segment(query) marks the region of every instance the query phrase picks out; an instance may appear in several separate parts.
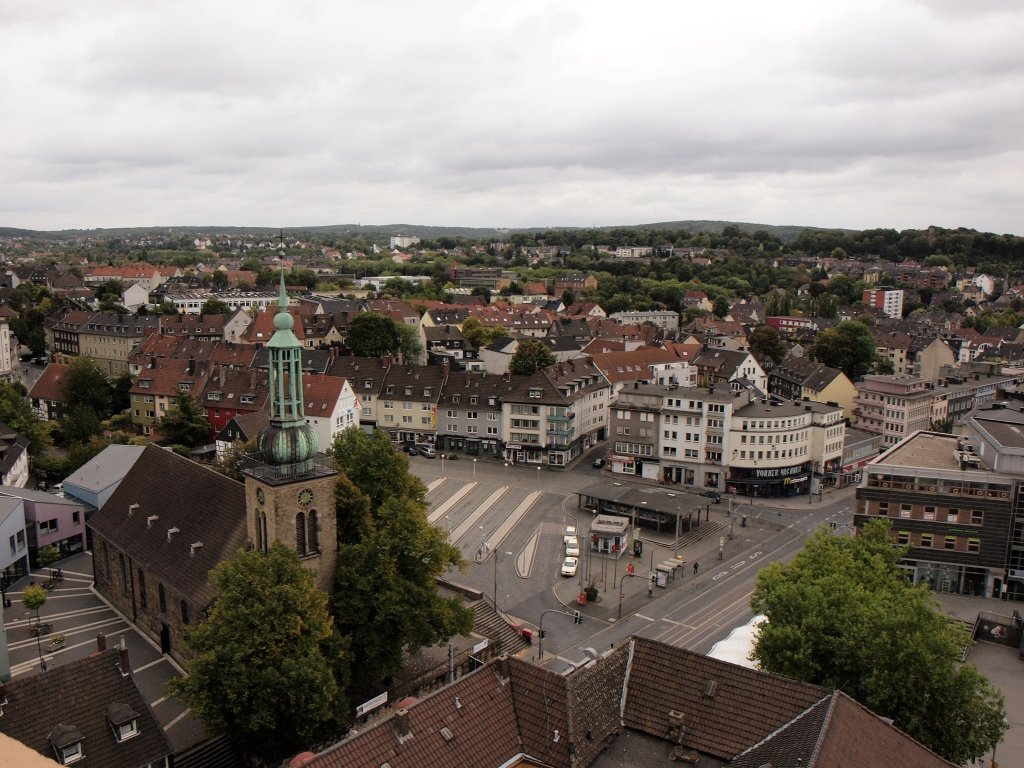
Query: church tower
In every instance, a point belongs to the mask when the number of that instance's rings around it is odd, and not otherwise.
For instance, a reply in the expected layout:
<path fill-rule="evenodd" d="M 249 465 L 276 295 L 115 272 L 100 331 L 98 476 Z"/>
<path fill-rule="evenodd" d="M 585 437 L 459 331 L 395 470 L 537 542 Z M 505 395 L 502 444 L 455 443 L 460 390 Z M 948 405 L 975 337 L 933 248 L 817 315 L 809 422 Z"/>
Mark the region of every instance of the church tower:
<path fill-rule="evenodd" d="M 259 458 L 244 470 L 248 537 L 254 547 L 266 551 L 274 540 L 297 552 L 305 567 L 314 572 L 319 588 L 332 593 L 337 555 L 337 526 L 334 494 L 336 473 L 331 459 L 320 453 L 314 428 L 305 421 L 301 360 L 301 346 L 293 331 L 294 319 L 288 310 L 288 302 L 282 269 L 278 311 L 274 319 L 275 332 L 268 343 L 270 375 L 271 407 L 270 423 L 258 434 Z"/>

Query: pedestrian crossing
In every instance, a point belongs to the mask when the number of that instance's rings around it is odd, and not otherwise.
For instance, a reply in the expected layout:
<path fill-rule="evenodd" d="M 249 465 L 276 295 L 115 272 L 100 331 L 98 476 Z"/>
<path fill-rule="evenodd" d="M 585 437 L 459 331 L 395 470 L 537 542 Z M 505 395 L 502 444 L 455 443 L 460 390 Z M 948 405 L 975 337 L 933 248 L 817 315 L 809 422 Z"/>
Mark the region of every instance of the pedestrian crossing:
<path fill-rule="evenodd" d="M 458 547 L 468 559 L 486 560 L 488 552 L 502 541 L 526 515 L 536 502 L 543 496 L 543 492 L 519 486 L 507 485 L 499 481 L 473 481 L 441 476 L 427 483 L 428 519 L 431 524 L 445 528 L 449 534 L 449 540 Z"/>

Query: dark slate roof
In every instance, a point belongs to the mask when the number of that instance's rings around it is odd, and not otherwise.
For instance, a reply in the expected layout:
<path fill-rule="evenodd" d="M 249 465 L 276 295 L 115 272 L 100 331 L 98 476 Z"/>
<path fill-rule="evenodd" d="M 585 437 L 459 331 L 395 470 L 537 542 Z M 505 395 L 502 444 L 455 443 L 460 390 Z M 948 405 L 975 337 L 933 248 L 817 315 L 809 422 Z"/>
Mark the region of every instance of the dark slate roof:
<path fill-rule="evenodd" d="M 118 650 L 110 649 L 30 676 L 18 677 L 7 683 L 5 704 L 0 722 L 0 731 L 51 759 L 56 758 L 49 736 L 68 731 L 69 726 L 83 736 L 84 758 L 74 764 L 83 768 L 135 768 L 159 760 L 171 752 L 161 729 L 130 675 L 122 676 L 118 664 Z M 113 704 L 127 705 L 138 717 L 139 734 L 118 744 L 107 720 L 107 708 Z"/>
<path fill-rule="evenodd" d="M 634 658 L 632 662 L 623 717 L 626 726 L 666 739 L 675 740 L 668 714 L 672 710 L 685 714 L 683 746 L 724 759 L 728 759 L 755 745 L 829 694 L 827 689 L 709 658 L 693 652 L 641 638 L 635 638 Z"/>
<path fill-rule="evenodd" d="M 109 500 L 91 519 L 89 527 L 151 570 L 157 577 L 194 601 L 195 605 L 206 606 L 213 600 L 214 592 L 208 580 L 208 570 L 246 546 L 244 485 L 168 450 L 148 445 Z M 203 545 L 190 557 L 190 545 L 201 541 Z M 168 542 L 168 529 L 179 528 Z M 147 525 L 147 519 L 154 515 L 158 519 Z M 129 505 L 139 504 L 129 515 Z"/>
<path fill-rule="evenodd" d="M 517 712 L 513 704 L 512 691 L 507 678 L 502 678 L 502 665 L 493 664 L 461 678 L 453 684 L 407 707 L 409 730 L 404 738 L 400 733 L 395 715 L 305 763 L 306 768 L 377 768 L 386 763 L 395 768 L 477 768 L 504 765 L 522 752 L 515 726 Z M 450 740 L 442 733 L 441 728 L 447 728 L 451 735 Z M 543 673 L 549 677 L 558 678 L 551 673 Z"/>
<path fill-rule="evenodd" d="M 333 351 L 328 349 L 319 349 L 301 348 L 301 363 L 303 371 L 320 374 L 327 373 L 335 358 Z M 252 363 L 252 367 L 269 370 L 269 348 L 263 347 L 257 351 Z"/>
<path fill-rule="evenodd" d="M 217 440 L 231 440 L 235 432 L 243 442 L 256 439 L 259 432 L 263 427 L 269 424 L 270 418 L 270 411 L 267 407 L 258 411 L 237 414 L 228 421 L 216 437 Z"/>
<path fill-rule="evenodd" d="M 843 693 L 835 692 L 828 698 L 814 705 L 791 722 L 729 763 L 730 768 L 758 768 L 767 764 L 778 766 L 799 765 L 808 768 L 863 768 L 875 765 L 884 765 L 888 768 L 950 768 L 955 765 L 932 752 L 898 729 L 893 727 Z"/>

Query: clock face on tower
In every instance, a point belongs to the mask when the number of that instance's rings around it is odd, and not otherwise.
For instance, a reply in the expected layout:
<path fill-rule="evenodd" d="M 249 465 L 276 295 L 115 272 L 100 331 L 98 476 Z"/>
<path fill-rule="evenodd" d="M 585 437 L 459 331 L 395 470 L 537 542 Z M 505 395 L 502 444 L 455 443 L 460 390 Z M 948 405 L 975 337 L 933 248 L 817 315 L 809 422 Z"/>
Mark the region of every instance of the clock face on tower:
<path fill-rule="evenodd" d="M 256 494 L 259 505 L 263 505 L 265 501 L 265 494 L 263 488 L 258 488 Z"/>
<path fill-rule="evenodd" d="M 313 498 L 313 494 L 311 490 L 307 489 L 304 489 L 298 493 L 298 503 L 302 506 L 308 506 L 312 502 Z"/>

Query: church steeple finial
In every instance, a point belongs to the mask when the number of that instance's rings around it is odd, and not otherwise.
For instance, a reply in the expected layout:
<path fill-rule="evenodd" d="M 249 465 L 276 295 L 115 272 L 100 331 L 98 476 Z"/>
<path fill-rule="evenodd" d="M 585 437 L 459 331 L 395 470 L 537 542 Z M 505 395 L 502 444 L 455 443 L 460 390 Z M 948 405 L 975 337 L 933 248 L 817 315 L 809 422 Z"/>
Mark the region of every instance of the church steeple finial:
<path fill-rule="evenodd" d="M 301 345 L 293 332 L 294 319 L 289 311 L 283 264 L 280 281 L 278 310 L 274 318 L 275 332 L 268 343 L 270 372 L 271 412 L 270 424 L 261 431 L 258 438 L 259 448 L 264 460 L 269 464 L 288 467 L 294 473 L 301 473 L 311 463 L 319 448 L 318 439 L 312 427 L 305 421 L 301 360 Z"/>

